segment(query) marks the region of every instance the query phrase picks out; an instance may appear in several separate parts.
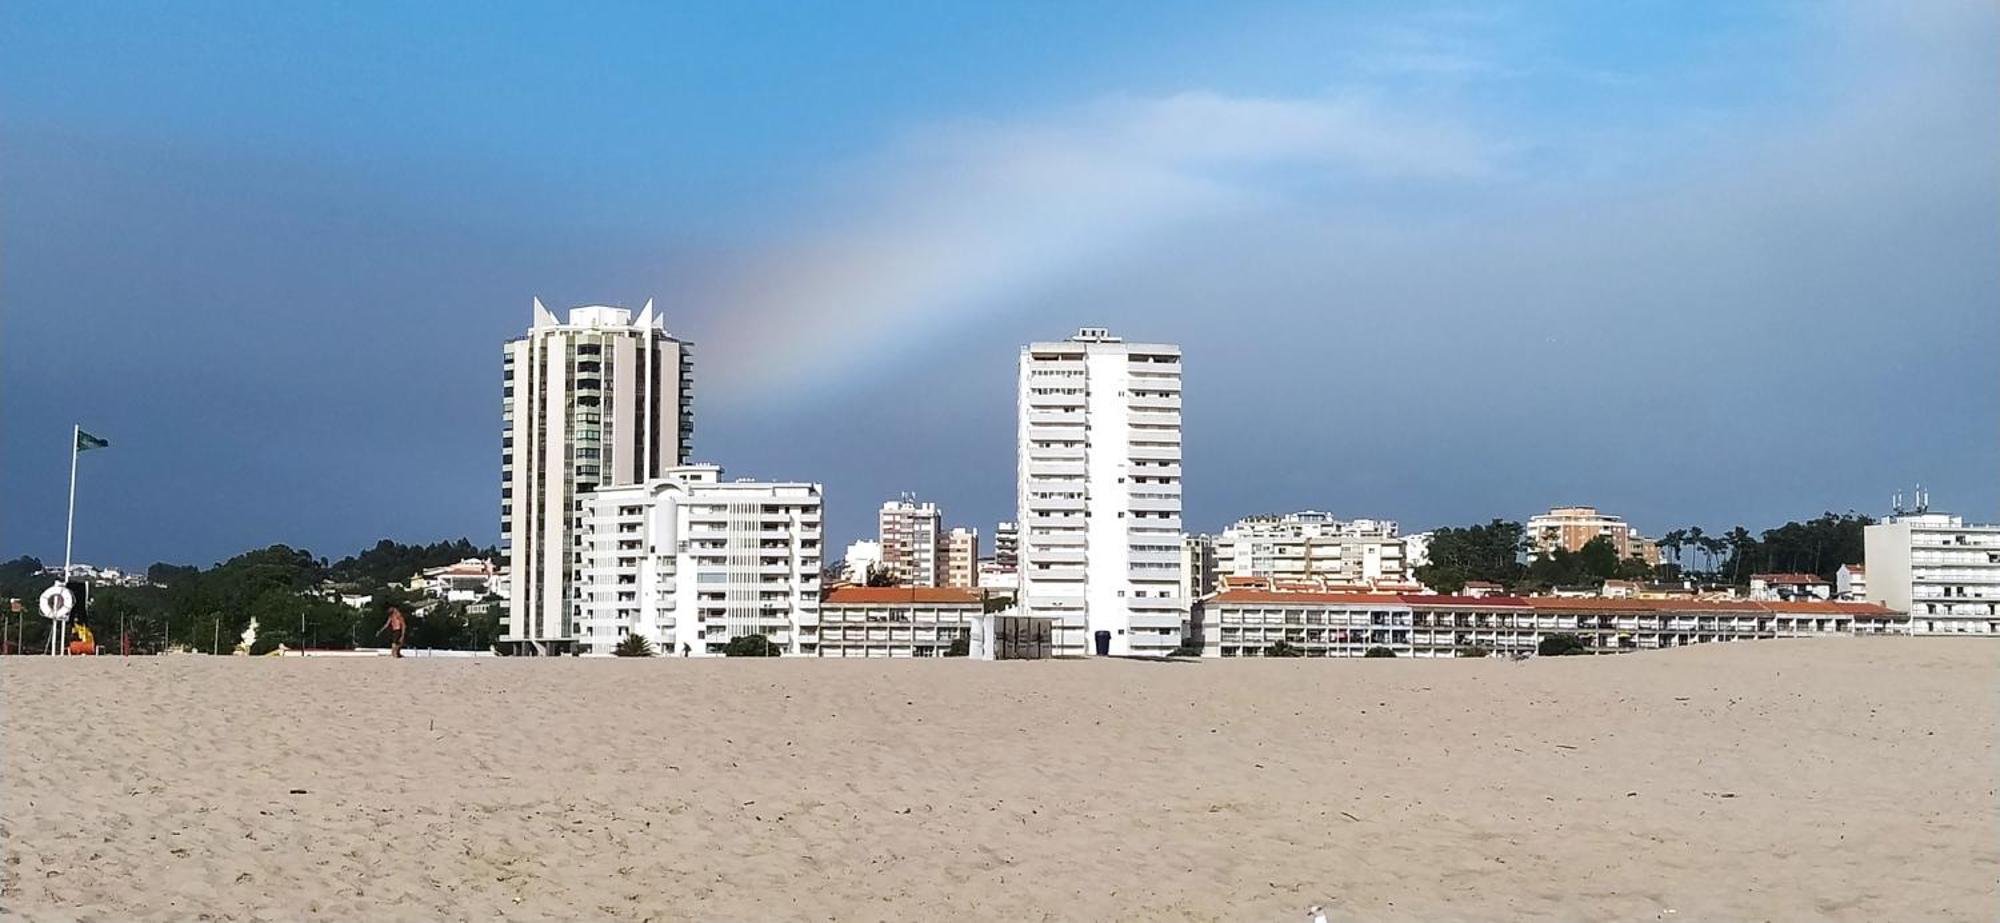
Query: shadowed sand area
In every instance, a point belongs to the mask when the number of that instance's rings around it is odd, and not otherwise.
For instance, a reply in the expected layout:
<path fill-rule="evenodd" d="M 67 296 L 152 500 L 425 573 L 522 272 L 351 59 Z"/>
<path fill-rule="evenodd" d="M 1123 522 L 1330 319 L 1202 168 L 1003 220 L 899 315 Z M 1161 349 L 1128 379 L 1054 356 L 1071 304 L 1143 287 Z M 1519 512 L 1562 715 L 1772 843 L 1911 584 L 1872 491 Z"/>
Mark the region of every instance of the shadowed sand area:
<path fill-rule="evenodd" d="M 290 660 L 194 657 L 0 660 L 5 736 L 0 808 L 6 915 L 38 919 L 619 919 L 1297 919 L 1316 902 L 1335 920 L 1992 919 L 2000 912 L 2000 827 L 1994 750 L 2000 643 L 1882 638 L 1742 643 L 1607 658 L 1500 661 L 961 662 L 939 661 Z"/>

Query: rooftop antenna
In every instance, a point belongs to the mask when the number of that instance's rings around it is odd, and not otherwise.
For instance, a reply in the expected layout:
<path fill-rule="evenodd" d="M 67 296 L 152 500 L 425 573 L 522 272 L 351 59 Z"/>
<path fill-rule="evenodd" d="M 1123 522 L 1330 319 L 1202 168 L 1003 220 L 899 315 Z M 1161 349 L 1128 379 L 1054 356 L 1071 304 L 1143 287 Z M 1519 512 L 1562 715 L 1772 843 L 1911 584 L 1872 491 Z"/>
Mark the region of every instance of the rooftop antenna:
<path fill-rule="evenodd" d="M 1902 491 L 1898 490 L 1892 493 L 1892 515 L 1896 516 L 1900 516 L 1904 513 L 1903 502 L 1903 496 Z"/>

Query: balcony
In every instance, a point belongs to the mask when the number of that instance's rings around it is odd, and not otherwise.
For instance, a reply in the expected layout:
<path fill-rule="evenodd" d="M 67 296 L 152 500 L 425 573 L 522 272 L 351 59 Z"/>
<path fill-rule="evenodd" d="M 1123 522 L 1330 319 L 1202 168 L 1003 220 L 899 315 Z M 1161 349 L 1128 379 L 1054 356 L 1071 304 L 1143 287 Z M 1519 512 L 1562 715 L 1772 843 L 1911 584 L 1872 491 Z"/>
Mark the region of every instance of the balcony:
<path fill-rule="evenodd" d="M 1087 421 L 1087 415 L 1081 410 L 1068 411 L 1054 410 L 1040 410 L 1031 407 L 1027 416 L 1028 424 L 1035 426 L 1067 426 L 1082 427 Z"/>
<path fill-rule="evenodd" d="M 1031 460 L 1026 468 L 1030 478 L 1047 477 L 1067 477 L 1086 476 L 1088 467 L 1081 461 L 1043 461 Z"/>

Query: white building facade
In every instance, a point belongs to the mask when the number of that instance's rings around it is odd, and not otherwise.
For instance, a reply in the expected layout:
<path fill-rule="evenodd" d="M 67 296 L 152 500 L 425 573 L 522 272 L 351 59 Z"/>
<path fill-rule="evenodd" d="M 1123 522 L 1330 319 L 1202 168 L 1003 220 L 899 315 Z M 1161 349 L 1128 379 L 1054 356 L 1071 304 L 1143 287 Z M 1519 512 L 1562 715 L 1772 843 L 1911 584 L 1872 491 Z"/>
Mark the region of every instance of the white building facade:
<path fill-rule="evenodd" d="M 1085 328 L 1067 341 L 1032 343 L 1020 352 L 1017 434 L 1017 521 L 1019 528 L 1020 615 L 1051 620 L 1056 654 L 1163 655 L 1178 647 L 1188 604 L 1181 581 L 1181 349 L 1175 345 L 1126 343 L 1101 328 Z"/>
<path fill-rule="evenodd" d="M 579 546 L 581 557 L 576 645 L 582 653 L 609 654 L 628 634 L 643 634 L 663 654 L 718 657 L 731 639 L 761 633 L 787 655 L 817 655 L 823 523 L 821 486 L 810 483 L 723 482 L 719 466 L 705 465 L 669 469 L 642 484 L 603 488 L 583 494 Z"/>
<path fill-rule="evenodd" d="M 1967 524 L 1959 515 L 1925 512 L 1894 515 L 1864 530 L 1866 600 L 1909 614 L 1910 632 L 1921 635 L 1976 635 L 2000 637 L 2000 524 Z"/>
<path fill-rule="evenodd" d="M 969 642 L 974 621 L 983 613 L 983 602 L 976 592 L 958 588 L 878 587 L 842 587 L 826 591 L 820 605 L 820 640 L 818 654 L 822 657 L 865 658 L 940 657 L 949 655 L 954 642 Z"/>
<path fill-rule="evenodd" d="M 569 651 L 576 637 L 575 539 L 579 531 L 578 500 L 594 487 L 639 483 L 687 462 L 692 431 L 692 362 L 690 344 L 668 335 L 650 300 L 636 317 L 626 309 L 601 306 L 578 307 L 562 322 L 536 298 L 529 334 L 506 343 L 503 362 L 503 425 L 501 471 L 502 550 L 511 579 L 501 643 L 519 653 L 553 654 Z"/>
<path fill-rule="evenodd" d="M 1835 592 L 1838 599 L 1845 601 L 1859 601 L 1867 599 L 1867 583 L 1865 566 L 1861 564 L 1844 564 L 1835 573 Z"/>
<path fill-rule="evenodd" d="M 1279 580 L 1315 580 L 1349 585 L 1404 584 L 1411 580 L 1403 546 L 1394 521 L 1367 519 L 1344 521 L 1319 511 L 1303 511 L 1282 515 L 1243 518 L 1230 526 L 1215 539 L 1218 572 L 1223 575 L 1245 577 L 1269 577 Z"/>

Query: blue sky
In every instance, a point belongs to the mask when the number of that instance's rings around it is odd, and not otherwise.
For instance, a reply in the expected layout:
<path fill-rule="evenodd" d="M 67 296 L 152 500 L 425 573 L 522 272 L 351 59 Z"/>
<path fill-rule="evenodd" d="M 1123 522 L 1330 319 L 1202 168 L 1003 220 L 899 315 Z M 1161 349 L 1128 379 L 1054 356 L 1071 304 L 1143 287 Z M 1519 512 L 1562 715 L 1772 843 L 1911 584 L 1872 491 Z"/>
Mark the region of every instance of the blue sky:
<path fill-rule="evenodd" d="M 1689 524 L 1762 528 L 1829 509 L 1880 512 L 1892 490 L 1922 480 L 1941 508 L 2000 519 L 2000 99 L 1999 16 L 1989 4 L 1058 4 L 401 5 L 9 3 L 0 12 L 0 553 L 60 558 L 67 431 L 77 421 L 114 444 L 84 458 L 77 555 L 112 564 L 210 560 L 279 540 L 337 557 L 381 537 L 497 539 L 498 346 L 528 323 L 528 301 L 658 303 L 697 348 L 697 456 L 743 476 L 825 481 L 835 543 L 862 535 L 881 499 L 914 489 L 983 530 L 1012 509 L 1012 367 L 1019 344 L 1102 323 L 1131 338 L 1179 341 L 1187 349 L 1187 521 L 1202 530 L 1250 513 L 1309 507 L 1427 527 L 1593 502 L 1654 532 Z"/>

